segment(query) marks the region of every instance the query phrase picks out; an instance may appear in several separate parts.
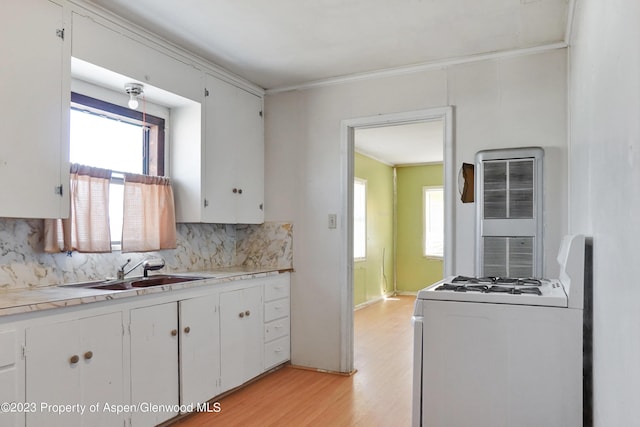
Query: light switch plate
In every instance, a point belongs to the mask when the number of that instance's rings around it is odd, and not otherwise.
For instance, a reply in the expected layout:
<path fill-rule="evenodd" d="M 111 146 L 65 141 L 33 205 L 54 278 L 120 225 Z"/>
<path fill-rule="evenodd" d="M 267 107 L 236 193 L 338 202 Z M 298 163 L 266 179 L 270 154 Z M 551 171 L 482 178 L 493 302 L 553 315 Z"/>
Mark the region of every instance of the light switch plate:
<path fill-rule="evenodd" d="M 337 227 L 337 214 L 329 214 L 328 217 L 328 228 L 331 229 L 336 229 Z"/>

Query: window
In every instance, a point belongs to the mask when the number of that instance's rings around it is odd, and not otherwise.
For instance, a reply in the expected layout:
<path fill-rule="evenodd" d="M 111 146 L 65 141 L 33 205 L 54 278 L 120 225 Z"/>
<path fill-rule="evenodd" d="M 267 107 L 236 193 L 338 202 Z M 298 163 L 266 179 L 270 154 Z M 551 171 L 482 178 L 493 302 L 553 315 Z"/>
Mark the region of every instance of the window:
<path fill-rule="evenodd" d="M 76 93 L 71 94 L 70 127 L 70 161 L 90 166 L 113 170 L 109 193 L 109 216 L 112 244 L 113 249 L 119 249 L 122 228 L 124 173 L 134 173 L 148 175 L 164 175 L 164 119 Z"/>
<path fill-rule="evenodd" d="M 354 259 L 364 259 L 366 256 L 366 185 L 367 181 L 359 178 L 355 178 L 354 183 L 354 245 Z"/>
<path fill-rule="evenodd" d="M 423 203 L 424 221 L 423 238 L 424 256 L 438 258 L 443 258 L 444 240 L 444 198 L 443 187 L 423 187 Z"/>

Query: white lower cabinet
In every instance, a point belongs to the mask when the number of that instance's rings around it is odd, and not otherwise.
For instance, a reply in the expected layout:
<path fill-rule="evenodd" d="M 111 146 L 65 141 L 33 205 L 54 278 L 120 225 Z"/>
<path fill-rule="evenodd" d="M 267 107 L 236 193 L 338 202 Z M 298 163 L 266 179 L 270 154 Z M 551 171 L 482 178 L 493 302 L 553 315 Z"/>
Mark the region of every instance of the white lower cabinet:
<path fill-rule="evenodd" d="M 136 405 L 163 405 L 163 410 L 131 411 L 131 425 L 135 427 L 142 426 L 154 426 L 178 415 L 178 411 L 173 409 L 179 406 L 178 351 L 178 305 L 173 302 L 130 310 L 131 374 L 131 404 Z"/>
<path fill-rule="evenodd" d="M 131 404 L 155 405 L 162 410 L 150 410 L 146 412 L 132 412 L 131 417 L 132 426 L 154 426 L 178 415 L 181 408 L 189 409 L 191 404 L 194 409 L 198 403 L 206 402 L 218 394 L 220 373 L 219 331 L 218 310 L 218 293 L 151 306 L 132 309 L 130 314 L 131 364 Z"/>
<path fill-rule="evenodd" d="M 37 325 L 26 328 L 26 402 L 33 402 L 38 406 L 36 411 L 26 413 L 27 426 L 57 426 L 66 427 L 75 426 L 106 427 L 124 425 L 124 415 L 112 413 L 103 410 L 104 403 L 116 405 L 124 403 L 123 368 L 123 349 L 122 312 L 106 314 L 55 323 Z M 90 406 L 98 404 L 98 410 L 91 411 Z M 55 405 L 71 405 L 65 407 Z M 66 412 L 60 413 L 63 408 Z"/>
<path fill-rule="evenodd" d="M 0 331 L 0 402 L 20 402 L 23 400 L 18 398 L 19 394 L 18 389 L 18 375 L 17 363 L 19 356 L 19 346 L 17 342 L 17 335 L 15 329 L 5 329 Z M 23 412 L 0 411 L 0 426 L 15 426 L 20 425 L 19 415 Z"/>
<path fill-rule="evenodd" d="M 264 337 L 264 366 L 266 370 L 290 360 L 290 286 L 288 273 L 267 278 L 265 284 Z"/>
<path fill-rule="evenodd" d="M 221 391 L 227 391 L 244 383 L 250 379 L 261 374 L 264 370 L 262 345 L 263 341 L 262 301 L 263 289 L 261 282 L 253 280 L 247 282 L 247 286 L 243 288 L 221 292 L 220 297 L 220 334 L 221 356 Z"/>
<path fill-rule="evenodd" d="M 180 322 L 180 387 L 181 403 L 185 405 L 201 403 L 208 401 L 219 393 L 220 365 L 220 333 L 219 322 L 218 294 L 179 301 Z"/>
<path fill-rule="evenodd" d="M 38 427 L 43 426 L 137 427 L 156 426 L 176 416 L 181 412 L 208 408 L 203 403 L 256 377 L 290 359 L 289 274 L 235 281 L 204 289 L 132 298 L 74 312 L 62 309 L 51 315 L 44 313 L 32 319 L 16 321 L 9 318 L 0 327 L 0 399 L 4 402 L 30 402 L 38 404 L 36 410 L 19 413 L 0 413 L 0 426 Z"/>

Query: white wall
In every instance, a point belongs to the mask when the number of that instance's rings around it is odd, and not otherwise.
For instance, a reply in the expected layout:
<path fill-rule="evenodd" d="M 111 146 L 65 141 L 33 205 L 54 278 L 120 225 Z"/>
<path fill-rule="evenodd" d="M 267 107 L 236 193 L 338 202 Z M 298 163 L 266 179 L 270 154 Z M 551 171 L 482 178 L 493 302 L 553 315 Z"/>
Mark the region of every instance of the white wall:
<path fill-rule="evenodd" d="M 618 427 L 637 426 L 640 383 L 640 286 L 635 279 L 638 274 L 637 266 L 640 247 L 640 57 L 640 3 L 636 0 L 578 0 L 571 43 L 570 78 L 570 231 L 593 236 L 594 279 L 593 284 L 593 323 L 594 427 Z"/>
<path fill-rule="evenodd" d="M 407 75 L 353 82 L 270 95 L 266 96 L 266 158 L 265 221 L 286 220 L 294 223 L 294 273 L 292 277 L 292 364 L 336 371 L 340 370 L 340 291 L 348 283 L 339 275 L 340 255 L 340 233 L 345 233 L 345 212 L 340 212 L 342 188 L 340 170 L 344 153 L 340 153 L 340 122 L 346 119 L 454 105 L 454 153 L 456 170 L 465 162 L 473 162 L 475 153 L 481 149 L 528 146 L 543 146 L 546 151 L 545 203 L 546 207 L 546 275 L 557 275 L 555 259 L 561 235 L 567 231 L 566 120 L 566 50 L 557 50 L 535 55 L 489 60 Z M 474 205 L 457 202 L 455 219 L 456 273 L 473 274 Z M 338 230 L 327 229 L 327 213 L 339 213 Z"/>

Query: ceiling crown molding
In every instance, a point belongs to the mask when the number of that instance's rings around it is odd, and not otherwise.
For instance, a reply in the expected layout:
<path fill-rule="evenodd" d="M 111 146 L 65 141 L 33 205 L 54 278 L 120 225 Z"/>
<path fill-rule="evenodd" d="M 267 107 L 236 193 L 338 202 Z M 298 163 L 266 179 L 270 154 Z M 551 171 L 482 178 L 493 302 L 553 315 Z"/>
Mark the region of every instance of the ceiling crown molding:
<path fill-rule="evenodd" d="M 402 67 L 391 68 L 368 72 L 358 73 L 332 78 L 319 80 L 288 86 L 266 89 L 265 94 L 267 95 L 296 90 L 302 90 L 359 81 L 388 77 L 398 76 L 408 74 L 437 69 L 442 69 L 457 65 L 494 59 L 514 57 L 535 54 L 543 52 L 566 48 L 568 45 L 566 41 L 527 48 L 467 56 L 438 61 L 427 62 L 419 64 Z"/>

